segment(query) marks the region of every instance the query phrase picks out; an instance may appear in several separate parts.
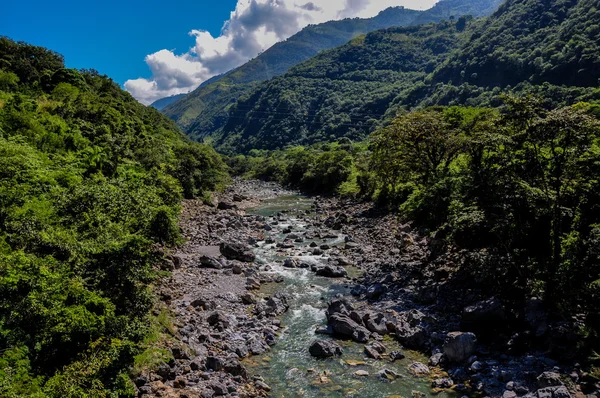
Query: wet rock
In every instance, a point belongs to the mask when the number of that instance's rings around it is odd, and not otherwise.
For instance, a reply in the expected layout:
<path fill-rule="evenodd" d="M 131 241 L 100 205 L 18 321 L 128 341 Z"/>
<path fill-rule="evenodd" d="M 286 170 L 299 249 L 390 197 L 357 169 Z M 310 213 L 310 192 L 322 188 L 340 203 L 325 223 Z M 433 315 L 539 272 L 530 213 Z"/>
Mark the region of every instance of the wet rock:
<path fill-rule="evenodd" d="M 426 376 L 430 374 L 430 369 L 424 364 L 420 362 L 413 362 L 408 368 L 409 371 L 414 375 L 418 377 L 421 377 Z"/>
<path fill-rule="evenodd" d="M 359 325 L 355 322 L 348 316 L 338 313 L 336 313 L 329 317 L 328 322 L 334 332 L 341 335 L 345 336 L 350 337 L 355 341 L 361 343 L 366 343 L 369 339 L 371 333 L 364 327 Z"/>
<path fill-rule="evenodd" d="M 347 272 L 344 267 L 339 267 L 328 265 L 324 267 L 318 268 L 316 272 L 316 275 L 325 277 L 334 278 L 342 278 L 347 276 Z"/>
<path fill-rule="evenodd" d="M 311 345 L 309 349 L 310 354 L 314 357 L 319 358 L 326 358 L 336 356 L 342 356 L 343 352 L 342 348 L 336 343 L 332 341 L 320 340 L 315 340 Z"/>
<path fill-rule="evenodd" d="M 444 354 L 442 353 L 438 353 L 433 355 L 429 358 L 429 365 L 435 367 L 440 366 L 438 365 L 442 364 L 444 358 Z"/>
<path fill-rule="evenodd" d="M 238 194 L 234 194 L 232 198 L 234 202 L 242 202 L 249 199 L 247 197 L 243 195 Z"/>
<path fill-rule="evenodd" d="M 440 379 L 435 379 L 432 383 L 432 387 L 435 388 L 447 389 L 451 388 L 454 384 L 453 380 L 449 378 L 438 378 Z"/>
<path fill-rule="evenodd" d="M 404 359 L 406 356 L 400 351 L 397 350 L 395 351 L 390 352 L 389 357 L 391 361 L 395 361 Z"/>
<path fill-rule="evenodd" d="M 256 380 L 254 383 L 257 389 L 268 392 L 271 391 L 271 387 L 267 385 L 264 381 L 260 380 Z"/>
<path fill-rule="evenodd" d="M 279 292 L 274 295 L 268 299 L 266 304 L 269 308 L 270 311 L 269 316 L 278 316 L 284 313 L 289 309 L 289 305 L 287 296 L 283 292 Z"/>
<path fill-rule="evenodd" d="M 208 256 L 202 256 L 200 259 L 200 265 L 198 265 L 202 268 L 221 269 L 223 268 L 223 266 L 216 258 Z"/>
<path fill-rule="evenodd" d="M 445 356 L 450 362 L 454 362 L 461 363 L 466 361 L 475 353 L 477 340 L 475 335 L 472 333 L 452 332 L 447 335 L 443 348 Z"/>
<path fill-rule="evenodd" d="M 386 368 L 378 372 L 378 377 L 385 380 L 392 381 L 402 377 L 400 374 L 392 370 Z"/>
<path fill-rule="evenodd" d="M 297 268 L 297 262 L 292 259 L 286 259 L 283 264 L 284 267 L 286 268 L 290 268 L 292 269 Z"/>
<path fill-rule="evenodd" d="M 364 349 L 364 353 L 365 353 L 367 357 L 377 360 L 379 360 L 381 359 L 381 355 L 380 354 L 374 347 L 370 346 L 365 346 Z"/>
<path fill-rule="evenodd" d="M 252 262 L 255 260 L 255 256 L 251 249 L 244 245 L 236 243 L 221 243 L 220 247 L 220 251 L 222 255 L 226 258 L 230 260 L 237 260 L 243 262 Z"/>
<path fill-rule="evenodd" d="M 369 375 L 369 373 L 367 371 L 363 370 L 359 370 L 355 372 L 354 371 L 354 375 L 361 377 L 368 377 Z"/>

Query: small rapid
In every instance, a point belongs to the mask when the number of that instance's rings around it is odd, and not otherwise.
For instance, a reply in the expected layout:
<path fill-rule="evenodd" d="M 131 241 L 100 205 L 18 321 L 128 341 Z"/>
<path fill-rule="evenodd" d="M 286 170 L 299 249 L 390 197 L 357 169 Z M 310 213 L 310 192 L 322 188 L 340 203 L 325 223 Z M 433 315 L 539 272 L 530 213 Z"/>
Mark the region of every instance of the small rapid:
<path fill-rule="evenodd" d="M 309 247 L 310 243 L 333 247 L 344 245 L 344 236 L 312 239 L 314 228 L 306 216 L 310 212 L 312 201 L 308 198 L 300 196 L 287 196 L 263 202 L 260 206 L 248 212 L 252 214 L 264 216 L 272 229 L 265 234 L 265 241 L 258 242 L 255 252 L 263 270 L 283 277 L 283 283 L 266 285 L 261 289 L 261 293 L 268 295 L 278 292 L 284 292 L 289 299 L 290 309 L 281 319 L 282 329 L 276 345 L 265 355 L 247 359 L 246 364 L 253 372 L 262 376 L 271 388 L 270 397 L 359 397 L 363 398 L 410 397 L 419 398 L 431 395 L 430 380 L 413 376 L 408 370 L 408 366 L 415 361 L 428 362 L 421 354 L 403 350 L 392 338 L 386 337 L 383 342 L 388 352 L 400 349 L 408 356 L 403 360 L 392 362 L 388 359 L 379 360 L 367 359 L 363 354 L 364 346 L 351 341 L 335 340 L 343 347 L 344 353 L 341 357 L 324 360 L 315 359 L 309 353 L 308 348 L 315 339 L 332 339 L 328 336 L 315 334 L 316 329 L 327 324 L 325 312 L 329 300 L 339 295 L 350 297 L 351 283 L 346 279 L 331 279 L 317 276 L 308 268 L 284 268 L 283 262 L 290 258 L 306 267 L 327 263 L 327 254 L 312 255 Z M 290 229 L 294 235 L 308 237 L 285 251 L 278 247 L 289 235 Z M 401 376 L 392 381 L 377 375 L 384 369 L 389 369 Z M 359 276 L 359 270 L 347 267 L 350 276 Z"/>

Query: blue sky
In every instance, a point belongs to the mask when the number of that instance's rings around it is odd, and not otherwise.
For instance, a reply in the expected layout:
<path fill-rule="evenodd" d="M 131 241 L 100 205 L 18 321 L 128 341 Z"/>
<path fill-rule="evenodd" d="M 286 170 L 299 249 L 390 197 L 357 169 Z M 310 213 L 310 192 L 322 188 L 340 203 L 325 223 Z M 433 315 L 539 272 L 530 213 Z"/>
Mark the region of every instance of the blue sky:
<path fill-rule="evenodd" d="M 185 0 L 181 1 L 133 0 L 76 1 L 72 0 L 3 0 L 0 15 L 0 35 L 46 47 L 63 54 L 68 68 L 93 68 L 113 78 L 142 103 L 147 104 L 171 95 L 189 92 L 211 77 L 228 71 L 246 62 L 279 41 L 286 39 L 309 24 L 350 17 L 371 17 L 388 7 L 401 5 L 415 9 L 428 9 L 438 0 Z"/>
<path fill-rule="evenodd" d="M 167 49 L 185 52 L 194 44 L 188 33 L 194 29 L 206 29 L 216 37 L 236 4 L 236 0 L 209 1 L 203 0 L 189 1 L 126 0 L 80 1 L 3 0 L 0 15 L 0 35 L 50 48 L 64 55 L 67 66 L 75 68 L 94 68 L 122 84 L 128 79 L 151 76 L 151 72 L 143 61 L 146 56 L 161 49 Z"/>

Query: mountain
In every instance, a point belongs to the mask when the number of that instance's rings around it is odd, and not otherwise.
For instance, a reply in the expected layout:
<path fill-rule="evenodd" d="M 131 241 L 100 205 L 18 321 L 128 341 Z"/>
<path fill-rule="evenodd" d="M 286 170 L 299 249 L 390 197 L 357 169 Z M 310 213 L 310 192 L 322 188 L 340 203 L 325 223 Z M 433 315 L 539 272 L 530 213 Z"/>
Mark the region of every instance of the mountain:
<path fill-rule="evenodd" d="M 161 99 L 156 101 L 149 106 L 151 106 L 160 111 L 169 105 L 184 97 L 185 97 L 186 94 L 177 94 L 179 95 L 175 95 Z"/>
<path fill-rule="evenodd" d="M 222 150 L 246 152 L 251 149 L 276 149 L 292 144 L 308 144 L 345 137 L 359 141 L 400 110 L 436 105 L 473 105 L 494 106 L 502 104 L 501 95 L 506 92 L 531 93 L 543 96 L 547 106 L 560 106 L 583 100 L 589 101 L 600 98 L 600 90 L 596 89 L 600 73 L 599 25 L 600 26 L 599 0 L 509 0 L 488 18 L 477 19 L 463 18 L 415 28 L 394 28 L 370 33 L 338 48 L 326 51 L 292 69 L 284 75 L 264 83 L 232 106 L 227 124 L 216 136 L 216 143 Z"/>
<path fill-rule="evenodd" d="M 191 137 L 200 140 L 213 135 L 226 123 L 228 108 L 240 98 L 254 89 L 263 81 L 282 75 L 292 67 L 316 55 L 321 51 L 337 47 L 362 34 L 394 26 L 405 26 L 434 21 L 461 15 L 486 15 L 497 7 L 502 0 L 441 0 L 432 9 L 425 11 L 417 11 L 398 7 L 386 9 L 374 18 L 366 19 L 349 19 L 308 26 L 300 32 L 286 40 L 275 45 L 248 63 L 221 76 L 214 78 L 180 100 L 166 107 L 162 112 L 172 119 Z"/>
<path fill-rule="evenodd" d="M 0 397 L 134 397 L 134 387 L 129 381 L 129 372 L 137 355 L 143 355 L 145 340 L 152 328 L 153 284 L 165 255 L 160 248 L 173 245 L 180 240 L 177 222 L 182 196 L 201 196 L 215 189 L 226 176 L 221 158 L 210 148 L 187 139 L 173 122 L 153 108 L 143 106 L 111 80 L 93 70 L 66 69 L 62 56 L 49 50 L 0 36 Z"/>

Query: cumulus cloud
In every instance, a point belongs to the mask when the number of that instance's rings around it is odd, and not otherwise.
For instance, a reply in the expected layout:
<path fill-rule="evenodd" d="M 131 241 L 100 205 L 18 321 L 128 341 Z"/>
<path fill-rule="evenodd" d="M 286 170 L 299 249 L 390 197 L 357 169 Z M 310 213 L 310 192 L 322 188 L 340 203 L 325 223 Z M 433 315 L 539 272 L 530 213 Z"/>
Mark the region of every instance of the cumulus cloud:
<path fill-rule="evenodd" d="M 309 24 L 314 24 L 337 19 L 352 17 L 371 17 L 387 7 L 403 5 L 415 9 L 428 9 L 438 0 L 315 0 L 308 2 L 293 0 L 238 0 L 235 10 L 231 12 L 230 19 L 226 21 L 218 37 L 214 37 L 207 31 L 199 29 L 188 32 L 195 42 L 187 53 L 177 54 L 173 51 L 164 49 L 145 57 L 145 61 L 152 73 L 149 79 L 141 78 L 129 80 L 125 83 L 125 88 L 142 103 L 149 104 L 158 99 L 177 94 L 190 92 L 207 79 L 230 70 L 241 65 L 279 41 L 287 39 Z"/>

